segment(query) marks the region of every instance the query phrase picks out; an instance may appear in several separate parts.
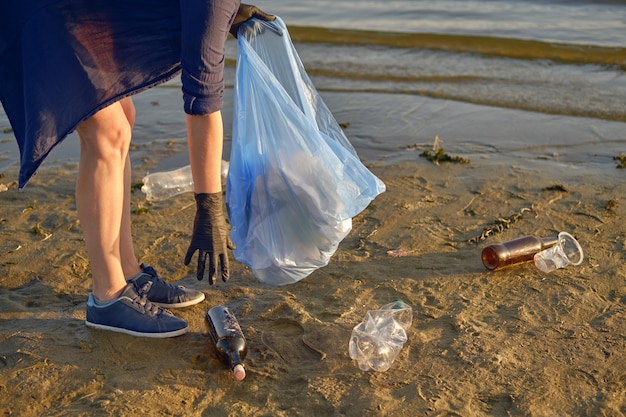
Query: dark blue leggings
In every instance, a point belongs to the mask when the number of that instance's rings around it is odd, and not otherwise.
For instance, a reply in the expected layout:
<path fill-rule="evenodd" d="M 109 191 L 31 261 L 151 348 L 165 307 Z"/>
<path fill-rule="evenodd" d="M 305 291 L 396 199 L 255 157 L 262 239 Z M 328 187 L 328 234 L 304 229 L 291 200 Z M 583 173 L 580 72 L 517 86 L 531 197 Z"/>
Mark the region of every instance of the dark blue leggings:
<path fill-rule="evenodd" d="M 223 72 L 225 59 L 224 54 L 224 45 L 241 0 L 180 0 L 181 14 L 181 47 L 182 83 L 185 113 L 195 115 L 205 115 L 220 110 L 222 106 L 224 85 Z"/>

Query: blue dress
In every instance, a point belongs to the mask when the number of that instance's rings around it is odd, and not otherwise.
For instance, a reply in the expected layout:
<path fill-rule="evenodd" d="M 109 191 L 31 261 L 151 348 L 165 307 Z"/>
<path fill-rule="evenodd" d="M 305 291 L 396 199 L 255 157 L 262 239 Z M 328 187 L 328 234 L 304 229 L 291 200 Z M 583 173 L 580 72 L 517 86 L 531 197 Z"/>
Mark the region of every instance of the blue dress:
<path fill-rule="evenodd" d="M 20 151 L 19 189 L 24 187 L 49 153 L 59 143 L 83 121 L 101 109 L 122 98 L 162 83 L 177 75 L 181 69 L 182 35 L 194 40 L 188 50 L 202 44 L 197 37 L 183 32 L 185 19 L 205 22 L 203 30 L 213 22 L 210 17 L 201 19 L 202 13 L 185 13 L 184 7 L 203 7 L 215 13 L 214 3 L 224 8 L 219 28 L 222 37 L 214 40 L 221 49 L 207 49 L 187 59 L 193 69 L 204 54 L 218 55 L 207 61 L 215 63 L 215 68 L 208 68 L 208 76 L 193 74 L 187 77 L 196 83 L 186 82 L 183 73 L 183 89 L 186 103 L 198 102 L 204 105 L 197 109 L 184 107 L 188 113 L 207 113 L 220 108 L 223 84 L 223 44 L 239 4 L 237 0 L 104 0 L 0 0 L 0 100 L 12 126 Z M 204 96 L 211 96 L 206 102 L 201 101 Z"/>

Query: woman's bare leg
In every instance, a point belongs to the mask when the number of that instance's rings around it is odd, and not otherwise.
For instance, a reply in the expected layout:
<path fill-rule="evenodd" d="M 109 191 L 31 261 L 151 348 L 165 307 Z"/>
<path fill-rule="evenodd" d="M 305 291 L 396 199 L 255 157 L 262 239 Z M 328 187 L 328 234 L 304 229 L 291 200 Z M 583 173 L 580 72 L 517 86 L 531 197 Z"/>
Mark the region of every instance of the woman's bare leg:
<path fill-rule="evenodd" d="M 122 221 L 125 205 L 125 175 L 131 135 L 131 126 L 121 103 L 117 102 L 101 110 L 89 119 L 80 124 L 77 130 L 81 147 L 79 169 L 76 187 L 76 202 L 78 213 L 87 247 L 93 278 L 93 294 L 99 301 L 108 301 L 117 297 L 127 284 L 122 266 L 120 249 L 122 245 Z"/>
<path fill-rule="evenodd" d="M 131 230 L 131 170 L 130 154 L 127 154 L 124 169 L 124 197 L 122 219 L 120 233 L 120 252 L 122 268 L 124 275 L 127 279 L 137 275 L 141 270 L 135 254 Z M 120 102 L 132 133 L 132 131 L 135 121 L 135 109 L 131 97 L 120 100 Z"/>

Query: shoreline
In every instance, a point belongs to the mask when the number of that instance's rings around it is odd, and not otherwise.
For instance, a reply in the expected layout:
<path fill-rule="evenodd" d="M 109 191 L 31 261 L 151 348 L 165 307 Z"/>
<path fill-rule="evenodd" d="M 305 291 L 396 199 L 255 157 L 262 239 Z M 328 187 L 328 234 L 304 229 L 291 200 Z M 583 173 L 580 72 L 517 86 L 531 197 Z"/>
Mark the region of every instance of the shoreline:
<path fill-rule="evenodd" d="M 600 119 L 560 116 L 410 95 L 372 93 L 344 93 L 322 92 L 323 98 L 339 123 L 345 125 L 346 135 L 365 164 L 393 164 L 408 161 L 421 161 L 419 155 L 423 150 L 431 149 L 437 136 L 441 147 L 449 154 L 469 159 L 470 163 L 521 166 L 542 171 L 554 179 L 579 177 L 583 181 L 589 175 L 607 176 L 617 180 L 623 178 L 615 160 L 623 152 L 625 123 Z M 134 167 L 143 167 L 143 172 L 175 169 L 188 164 L 185 121 L 179 110 L 179 90 L 172 85 L 154 88 L 136 96 L 134 100 L 138 114 L 131 149 Z M 76 165 L 79 157 L 78 138 L 74 132 L 55 148 L 43 164 L 42 169 L 59 167 L 67 170 Z M 19 164 L 17 144 L 9 131 L 0 136 L 0 173 L 5 174 L 0 182 L 10 182 L 18 176 L 11 174 Z M 229 160 L 230 149 L 232 110 L 232 94 L 225 96 L 224 117 L 225 141 L 223 159 Z"/>

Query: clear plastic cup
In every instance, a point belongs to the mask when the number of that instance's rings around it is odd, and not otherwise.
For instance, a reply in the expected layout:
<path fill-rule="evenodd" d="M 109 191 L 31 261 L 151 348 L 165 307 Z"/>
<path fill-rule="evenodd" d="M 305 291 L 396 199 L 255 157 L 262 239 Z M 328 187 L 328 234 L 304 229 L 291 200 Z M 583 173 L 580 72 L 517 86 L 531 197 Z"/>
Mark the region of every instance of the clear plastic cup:
<path fill-rule="evenodd" d="M 558 243 L 552 247 L 535 254 L 533 259 L 536 267 L 545 273 L 549 273 L 557 269 L 563 268 L 569 265 L 577 266 L 581 264 L 583 260 L 583 250 L 575 238 L 566 232 L 560 232 L 558 236 Z"/>

